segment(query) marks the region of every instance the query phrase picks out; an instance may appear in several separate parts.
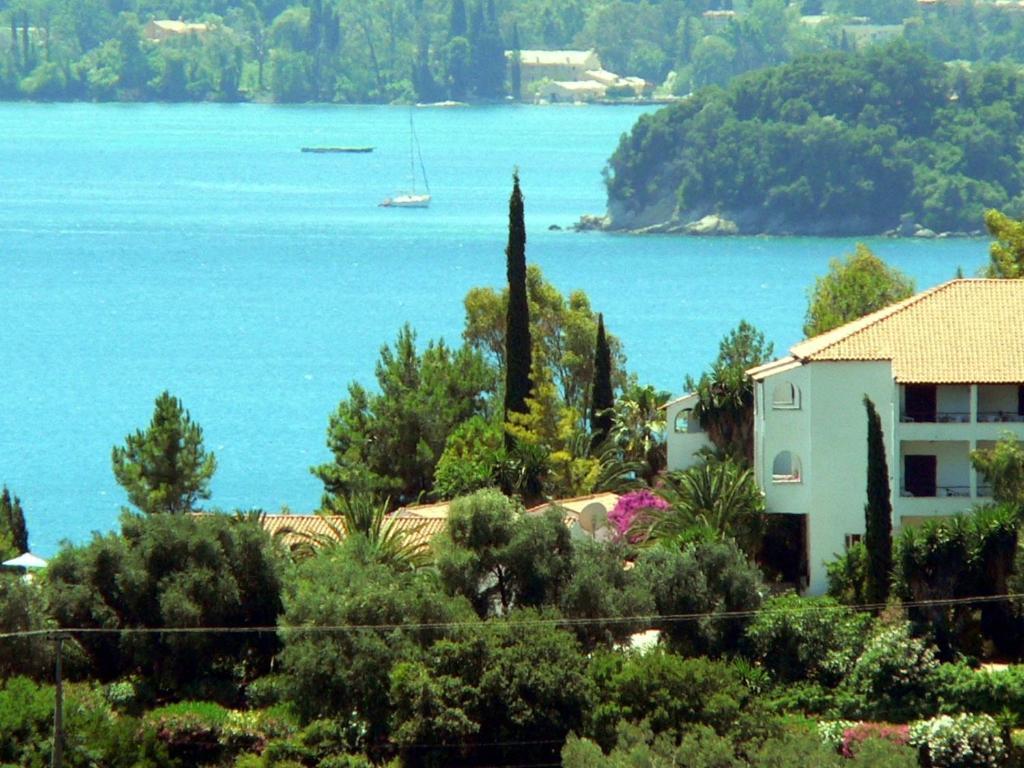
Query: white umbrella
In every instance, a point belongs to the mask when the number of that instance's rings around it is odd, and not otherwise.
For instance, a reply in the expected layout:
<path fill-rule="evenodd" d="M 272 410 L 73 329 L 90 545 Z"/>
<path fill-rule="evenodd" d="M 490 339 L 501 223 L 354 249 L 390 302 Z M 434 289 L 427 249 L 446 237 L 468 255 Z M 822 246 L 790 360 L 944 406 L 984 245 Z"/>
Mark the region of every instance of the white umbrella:
<path fill-rule="evenodd" d="M 27 552 L 17 557 L 3 562 L 3 566 L 31 568 L 45 568 L 48 562 L 31 553 Z"/>

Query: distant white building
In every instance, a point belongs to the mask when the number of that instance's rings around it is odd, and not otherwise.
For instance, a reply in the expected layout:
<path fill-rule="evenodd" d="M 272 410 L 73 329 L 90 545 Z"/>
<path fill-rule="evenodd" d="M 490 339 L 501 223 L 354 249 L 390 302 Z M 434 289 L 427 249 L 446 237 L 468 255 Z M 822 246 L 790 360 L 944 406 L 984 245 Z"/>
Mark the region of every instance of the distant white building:
<path fill-rule="evenodd" d="M 210 31 L 209 25 L 202 23 L 192 23 L 179 20 L 160 19 L 149 21 L 144 28 L 144 34 L 145 38 L 154 42 L 158 42 L 186 35 L 194 35 L 203 36 Z"/>
<path fill-rule="evenodd" d="M 582 81 L 550 81 L 542 83 L 538 88 L 536 96 L 538 100 L 554 103 L 567 102 L 572 103 L 596 101 L 605 98 L 608 89 L 606 85 L 595 81 L 586 80 Z"/>
<path fill-rule="evenodd" d="M 521 82 L 524 91 L 528 90 L 531 85 L 545 79 L 555 81 L 577 81 L 587 79 L 583 75 L 589 70 L 601 70 L 600 58 L 595 50 L 520 50 L 519 54 Z M 506 58 L 511 61 L 514 51 L 505 51 Z"/>
<path fill-rule="evenodd" d="M 827 588 L 826 564 L 863 536 L 867 467 L 867 419 L 863 398 L 869 396 L 881 417 L 889 474 L 894 530 L 961 513 L 991 500 L 991 490 L 970 466 L 970 451 L 990 448 L 1007 431 L 1024 440 L 1024 335 L 1018 332 L 1024 312 L 1024 280 L 962 279 L 951 281 L 792 347 L 788 356 L 747 371 L 755 383 L 754 418 L 754 471 L 769 513 L 796 515 L 802 518 L 807 567 L 804 578 L 808 594 L 822 594 Z M 694 453 L 709 443 L 692 413 L 698 398 L 692 393 L 667 404 L 668 469 L 684 469 L 696 463 Z"/>
<path fill-rule="evenodd" d="M 650 84 L 638 77 L 623 77 L 603 69 L 597 51 L 559 50 L 519 50 L 521 88 L 524 93 L 535 93 L 537 99 L 553 103 L 566 102 L 574 103 L 596 101 L 606 97 L 610 88 L 631 90 L 638 96 L 643 96 L 650 88 Z M 510 63 L 515 51 L 505 51 L 506 58 Z"/>

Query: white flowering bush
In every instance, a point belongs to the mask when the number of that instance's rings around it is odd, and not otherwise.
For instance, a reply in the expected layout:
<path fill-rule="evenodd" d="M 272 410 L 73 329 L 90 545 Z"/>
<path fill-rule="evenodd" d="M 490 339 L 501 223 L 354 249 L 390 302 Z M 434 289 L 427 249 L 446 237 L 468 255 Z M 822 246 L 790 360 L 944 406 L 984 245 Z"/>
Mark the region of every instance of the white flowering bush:
<path fill-rule="evenodd" d="M 833 748 L 838 752 L 843 742 L 844 735 L 848 729 L 852 728 L 857 723 L 847 720 L 836 720 L 832 721 L 821 721 L 817 724 L 817 728 L 819 737 L 823 743 Z"/>
<path fill-rule="evenodd" d="M 931 768 L 996 768 L 1004 765 L 1007 757 L 1006 746 L 999 727 L 994 719 L 987 715 L 975 715 L 965 713 L 953 716 L 944 715 L 911 724 L 909 744 L 926 750 Z"/>

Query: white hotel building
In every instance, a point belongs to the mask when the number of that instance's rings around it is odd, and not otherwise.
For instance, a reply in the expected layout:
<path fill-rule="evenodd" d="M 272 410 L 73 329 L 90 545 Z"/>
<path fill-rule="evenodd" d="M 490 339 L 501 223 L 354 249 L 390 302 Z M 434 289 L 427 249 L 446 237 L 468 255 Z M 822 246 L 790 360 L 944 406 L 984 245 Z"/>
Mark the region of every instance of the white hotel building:
<path fill-rule="evenodd" d="M 827 587 L 825 564 L 863 534 L 866 497 L 867 418 L 863 398 L 869 396 L 880 414 L 886 448 L 895 529 L 966 511 L 989 500 L 991 491 L 972 469 L 968 454 L 976 448 L 990 448 L 1007 431 L 1024 440 L 1024 280 L 957 279 L 791 347 L 789 356 L 747 371 L 755 383 L 754 468 L 769 512 L 803 516 L 807 557 L 806 592 L 820 595 Z M 671 402 L 667 409 L 669 469 L 678 469 L 694 463 L 691 452 L 707 442 L 688 414 L 693 395 Z"/>

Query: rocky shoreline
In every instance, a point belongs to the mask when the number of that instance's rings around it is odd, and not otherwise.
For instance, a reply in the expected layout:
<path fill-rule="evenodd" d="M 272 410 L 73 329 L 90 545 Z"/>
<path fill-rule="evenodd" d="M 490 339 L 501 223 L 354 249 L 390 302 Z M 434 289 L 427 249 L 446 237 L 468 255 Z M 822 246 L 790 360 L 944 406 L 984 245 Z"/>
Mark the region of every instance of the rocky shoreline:
<path fill-rule="evenodd" d="M 665 234 L 699 236 L 800 236 L 809 234 L 804 232 L 770 231 L 743 231 L 735 221 L 723 216 L 712 214 L 687 222 L 675 219 L 639 227 L 617 226 L 609 215 L 583 214 L 571 228 L 575 232 L 598 231 L 615 232 L 627 234 Z M 852 234 L 847 232 L 814 232 L 815 236 L 849 237 L 853 236 L 932 239 L 983 237 L 985 233 L 980 230 L 968 232 L 936 232 L 913 221 L 912 217 L 904 216 L 899 226 L 889 230 L 874 233 L 866 232 Z"/>

